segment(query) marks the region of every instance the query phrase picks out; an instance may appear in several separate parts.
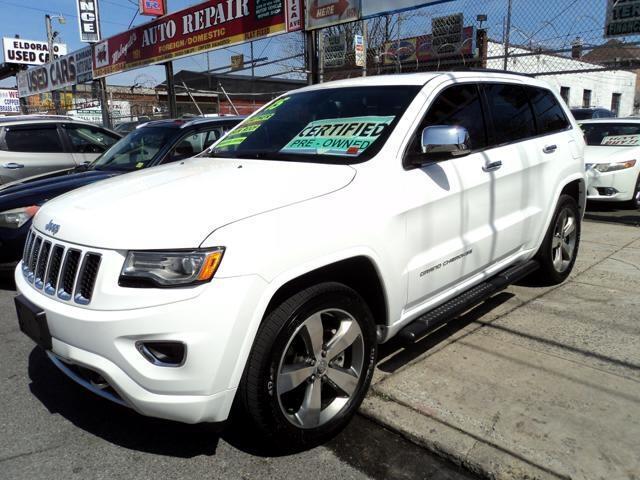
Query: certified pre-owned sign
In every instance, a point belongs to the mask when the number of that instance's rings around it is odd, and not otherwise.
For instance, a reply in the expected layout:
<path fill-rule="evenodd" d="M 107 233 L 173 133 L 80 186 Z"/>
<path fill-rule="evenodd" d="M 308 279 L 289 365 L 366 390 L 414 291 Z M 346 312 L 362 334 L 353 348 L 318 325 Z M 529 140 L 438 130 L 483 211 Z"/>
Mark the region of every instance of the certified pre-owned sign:
<path fill-rule="evenodd" d="M 99 17 L 98 0 L 76 0 L 77 4 L 78 16 L 81 42 L 96 42 L 100 40 L 99 21 Z"/>
<path fill-rule="evenodd" d="M 28 65 L 43 65 L 49 61 L 49 54 L 47 42 L 36 41 L 18 38 L 3 37 L 4 57 L 6 63 L 10 63 Z M 65 44 L 54 44 L 53 48 L 54 52 L 53 59 L 67 54 L 67 48 Z"/>
<path fill-rule="evenodd" d="M 36 94 L 60 89 L 92 80 L 92 58 L 91 47 L 87 47 L 60 58 L 51 63 L 38 67 L 32 68 L 26 71 L 19 72 L 17 76 L 17 81 L 20 98 Z"/>

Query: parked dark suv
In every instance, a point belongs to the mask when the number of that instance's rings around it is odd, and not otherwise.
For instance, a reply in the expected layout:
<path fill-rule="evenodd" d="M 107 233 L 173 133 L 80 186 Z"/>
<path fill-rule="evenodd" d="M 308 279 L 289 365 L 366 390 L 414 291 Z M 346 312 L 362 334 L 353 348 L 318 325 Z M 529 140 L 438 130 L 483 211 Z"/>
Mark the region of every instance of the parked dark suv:
<path fill-rule="evenodd" d="M 140 126 L 118 142 L 92 163 L 80 165 L 70 170 L 55 172 L 0 187 L 0 270 L 10 269 L 20 260 L 25 239 L 30 227 L 32 218 L 43 203 L 59 195 L 88 184 L 128 172 L 189 158 L 203 151 L 241 121 L 242 117 L 220 117 L 183 120 L 168 120 L 152 121 Z"/>
<path fill-rule="evenodd" d="M 591 107 L 589 108 L 572 108 L 571 112 L 576 120 L 582 120 L 600 118 L 615 118 L 616 114 L 610 110 L 604 108 L 596 107 Z"/>

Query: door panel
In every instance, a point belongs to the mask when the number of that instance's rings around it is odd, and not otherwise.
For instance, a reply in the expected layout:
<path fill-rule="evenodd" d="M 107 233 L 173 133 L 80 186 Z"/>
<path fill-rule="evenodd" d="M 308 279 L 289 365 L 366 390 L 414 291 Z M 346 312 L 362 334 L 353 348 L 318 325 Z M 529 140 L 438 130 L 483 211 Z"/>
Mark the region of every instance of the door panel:
<path fill-rule="evenodd" d="M 5 133 L 0 152 L 0 175 L 4 183 L 52 171 L 75 167 L 75 162 L 71 154 L 65 152 L 56 125 L 39 124 L 26 127 L 5 127 Z"/>

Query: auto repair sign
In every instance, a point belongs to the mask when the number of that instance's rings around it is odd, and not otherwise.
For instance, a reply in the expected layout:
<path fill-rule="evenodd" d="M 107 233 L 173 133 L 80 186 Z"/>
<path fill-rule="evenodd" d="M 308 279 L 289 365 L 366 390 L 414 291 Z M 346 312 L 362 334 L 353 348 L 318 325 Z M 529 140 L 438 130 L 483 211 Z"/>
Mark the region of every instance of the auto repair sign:
<path fill-rule="evenodd" d="M 26 65 L 43 65 L 49 61 L 49 53 L 48 44 L 45 42 L 30 40 L 19 38 L 3 37 L 3 46 L 5 63 L 21 64 Z M 53 57 L 56 58 L 67 54 L 67 46 L 64 44 L 54 44 L 53 49 Z"/>
<path fill-rule="evenodd" d="M 90 46 L 82 49 L 60 58 L 51 63 L 24 71 L 18 73 L 17 78 L 18 89 L 20 97 L 24 97 L 37 94 L 61 89 L 92 80 L 92 64 L 91 62 L 92 54 Z"/>
<path fill-rule="evenodd" d="M 301 11 L 300 0 L 210 0 L 163 17 L 93 45 L 93 57 L 94 77 L 98 78 L 148 65 L 156 64 L 211 50 L 301 29 L 302 22 L 289 18 L 294 11 L 298 16 Z M 295 8 L 290 5 L 293 1 Z"/>

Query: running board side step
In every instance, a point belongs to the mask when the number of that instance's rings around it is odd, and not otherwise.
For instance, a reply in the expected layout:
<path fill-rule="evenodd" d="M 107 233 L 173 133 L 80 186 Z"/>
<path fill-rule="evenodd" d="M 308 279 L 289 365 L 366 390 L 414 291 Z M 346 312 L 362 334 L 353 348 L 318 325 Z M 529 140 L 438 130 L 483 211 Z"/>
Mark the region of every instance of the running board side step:
<path fill-rule="evenodd" d="M 476 286 L 419 317 L 400 331 L 398 337 L 404 344 L 412 344 L 429 331 L 436 327 L 446 323 L 462 313 L 503 290 L 510 285 L 539 269 L 539 263 L 535 260 L 531 260 L 509 268 L 488 280 Z"/>

